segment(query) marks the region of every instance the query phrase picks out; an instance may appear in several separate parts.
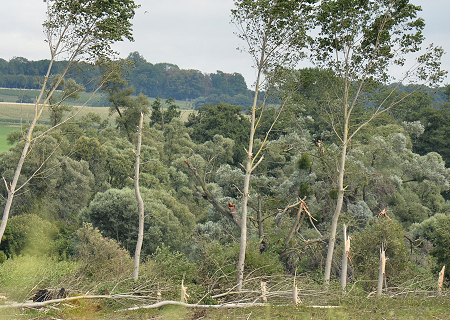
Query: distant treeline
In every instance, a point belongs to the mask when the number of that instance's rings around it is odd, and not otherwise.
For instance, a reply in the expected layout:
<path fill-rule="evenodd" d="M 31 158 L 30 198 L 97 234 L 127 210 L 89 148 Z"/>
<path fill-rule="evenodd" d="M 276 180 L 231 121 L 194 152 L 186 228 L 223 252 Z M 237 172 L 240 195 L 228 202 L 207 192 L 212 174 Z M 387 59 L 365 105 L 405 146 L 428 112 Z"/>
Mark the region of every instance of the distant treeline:
<path fill-rule="evenodd" d="M 153 64 L 147 61 L 137 52 L 133 52 L 126 58 L 133 62 L 133 66 L 128 68 L 126 76 L 130 83 L 135 89 L 137 93 L 142 93 L 150 97 L 171 98 L 179 100 L 192 100 L 195 106 L 222 102 L 235 105 L 247 106 L 252 104 L 252 91 L 248 89 L 244 77 L 239 73 L 225 73 L 219 70 L 215 73 L 207 74 L 197 70 L 182 70 L 176 64 L 164 63 Z M 22 57 L 15 57 L 8 61 L 0 58 L 0 87 L 7 88 L 38 89 L 48 68 L 49 60 L 30 61 Z M 69 75 L 77 82 L 84 85 L 87 91 L 93 90 L 97 85 L 94 79 L 99 79 L 100 72 L 97 67 L 84 63 L 78 63 Z M 67 65 L 67 61 L 58 61 L 53 65 L 52 73 L 56 74 L 62 71 Z"/>

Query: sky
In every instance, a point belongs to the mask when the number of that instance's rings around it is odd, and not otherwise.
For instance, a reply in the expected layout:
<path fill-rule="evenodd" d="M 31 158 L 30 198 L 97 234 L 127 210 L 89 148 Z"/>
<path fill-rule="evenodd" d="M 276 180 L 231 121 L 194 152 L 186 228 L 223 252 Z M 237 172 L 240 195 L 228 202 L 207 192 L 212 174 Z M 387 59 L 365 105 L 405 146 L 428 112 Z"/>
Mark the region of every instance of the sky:
<path fill-rule="evenodd" d="M 218 70 L 228 73 L 238 72 L 242 74 L 250 88 L 256 77 L 252 59 L 248 53 L 236 49 L 244 44 L 235 34 L 236 28 L 230 21 L 230 11 L 233 7 L 233 0 L 135 0 L 141 6 L 136 12 L 133 22 L 133 30 L 134 42 L 125 41 L 117 44 L 113 47 L 124 59 L 131 52 L 137 51 L 149 62 L 154 64 L 164 62 L 178 65 L 182 69 L 195 69 L 205 73 L 212 73 Z M 42 24 L 45 19 L 46 4 L 41 0 L 2 0 L 2 16 L 0 23 L 0 58 L 8 60 L 14 57 L 24 57 L 30 60 L 49 59 L 49 50 L 45 41 Z M 426 26 L 424 32 L 426 38 L 425 44 L 433 43 L 442 47 L 447 53 L 443 59 L 443 68 L 450 71 L 450 0 L 412 0 L 414 4 L 421 5 L 423 10 L 420 16 L 425 19 Z M 450 83 L 448 78 L 443 82 Z"/>

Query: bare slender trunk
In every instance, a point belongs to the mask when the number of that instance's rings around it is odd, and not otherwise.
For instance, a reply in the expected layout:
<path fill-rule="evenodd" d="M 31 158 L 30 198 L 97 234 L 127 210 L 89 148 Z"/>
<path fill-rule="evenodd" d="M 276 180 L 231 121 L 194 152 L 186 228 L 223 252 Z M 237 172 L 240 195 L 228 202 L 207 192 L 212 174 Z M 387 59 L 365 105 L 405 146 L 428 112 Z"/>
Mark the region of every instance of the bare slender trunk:
<path fill-rule="evenodd" d="M 325 285 L 329 283 L 331 271 L 331 267 L 333 256 L 336 237 L 336 232 L 339 218 L 342 208 L 343 204 L 344 192 L 344 188 L 343 184 L 345 167 L 347 146 L 347 142 L 343 144 L 341 158 L 339 169 L 338 188 L 338 197 L 336 206 L 335 211 L 332 218 L 332 223 L 331 225 L 329 242 L 324 275 Z"/>
<path fill-rule="evenodd" d="M 17 185 L 21 172 L 22 168 L 30 146 L 34 129 L 39 118 L 43 111 L 46 102 L 48 101 L 49 97 L 44 101 L 44 105 L 39 110 L 39 104 L 43 96 L 50 72 L 54 61 L 52 57 L 39 95 L 35 103 L 35 109 L 34 116 L 27 133 L 22 153 L 17 166 L 15 172 L 12 182 L 8 185 L 5 179 L 3 178 L 5 183 L 8 194 L 7 200 L 5 205 L 1 223 L 0 226 L 0 244 L 4 234 L 9 216 L 10 211 L 13 199 L 15 195 Z"/>
<path fill-rule="evenodd" d="M 260 78 L 262 69 L 260 67 L 259 69 L 255 87 L 255 92 L 253 104 L 252 108 L 249 147 L 247 151 L 247 158 L 245 170 L 244 186 L 243 190 L 241 222 L 241 232 L 240 249 L 238 265 L 237 286 L 238 291 L 242 290 L 242 285 L 244 270 L 245 256 L 247 240 L 247 208 L 249 193 L 250 179 L 252 171 L 253 159 L 253 144 L 256 120 L 256 110 L 258 95 Z M 261 55 L 261 63 L 263 60 L 265 55 Z"/>
<path fill-rule="evenodd" d="M 138 130 L 138 138 L 136 154 L 135 173 L 134 183 L 136 198 L 138 203 L 139 217 L 139 223 L 138 238 L 136 246 L 135 254 L 134 259 L 134 264 L 133 279 L 136 281 L 138 278 L 139 273 L 140 255 L 143 242 L 144 226 L 144 204 L 140 193 L 139 186 L 139 175 L 140 159 L 140 155 L 142 136 L 143 116 L 145 116 L 141 112 Z"/>
<path fill-rule="evenodd" d="M 343 229 L 344 247 L 342 260 L 341 277 L 341 286 L 343 291 L 345 291 L 345 289 L 347 282 L 347 278 L 348 260 L 348 256 L 350 248 L 350 239 L 347 235 L 347 227 L 344 223 Z"/>
<path fill-rule="evenodd" d="M 379 274 L 377 286 L 377 297 L 381 296 L 382 295 L 383 281 L 385 277 L 385 266 L 386 262 L 385 249 L 385 245 L 383 242 L 380 251 L 380 257 Z"/>
<path fill-rule="evenodd" d="M 12 203 L 15 193 L 18 180 L 19 179 L 22 167 L 28 152 L 29 146 L 30 146 L 32 133 L 36 123 L 35 118 L 30 127 L 26 138 L 24 147 L 16 169 L 15 174 L 12 181 L 8 187 L 6 180 L 5 183 L 7 188 L 8 194 L 7 200 L 5 206 L 1 223 L 0 228 L 0 243 L 2 238 L 5 231 Z"/>
<path fill-rule="evenodd" d="M 439 273 L 438 278 L 438 290 L 437 294 L 440 295 L 441 295 L 443 283 L 445 271 L 445 265 L 444 265 Z"/>
<path fill-rule="evenodd" d="M 263 240 L 264 234 L 262 221 L 261 204 L 261 197 L 262 196 L 258 195 L 258 209 L 257 213 L 258 225 L 259 236 L 260 242 Z"/>

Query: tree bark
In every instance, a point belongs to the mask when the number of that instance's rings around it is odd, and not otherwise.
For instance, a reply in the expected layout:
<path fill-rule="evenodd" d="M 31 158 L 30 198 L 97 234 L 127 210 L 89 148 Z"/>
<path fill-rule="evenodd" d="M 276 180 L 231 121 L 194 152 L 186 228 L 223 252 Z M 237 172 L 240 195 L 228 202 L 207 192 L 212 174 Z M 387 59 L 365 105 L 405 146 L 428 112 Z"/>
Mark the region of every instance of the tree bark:
<path fill-rule="evenodd" d="M 259 85 L 262 69 L 262 62 L 264 59 L 264 50 L 261 55 L 260 66 L 258 69 L 258 74 L 255 87 L 255 91 L 251 117 L 251 124 L 249 142 L 249 147 L 247 151 L 247 158 L 245 170 L 244 186 L 243 191 L 243 195 L 241 207 L 242 211 L 241 216 L 241 230 L 240 249 L 238 265 L 237 272 L 237 289 L 238 291 L 242 290 L 242 286 L 244 270 L 245 256 L 247 241 L 247 206 L 249 195 L 250 178 L 253 168 L 252 169 L 253 161 L 253 146 L 255 129 L 256 119 L 256 109 L 259 89 Z"/>
<path fill-rule="evenodd" d="M 134 185 L 136 197 L 138 203 L 139 219 L 139 223 L 138 238 L 135 251 L 134 262 L 133 278 L 135 281 L 138 280 L 139 273 L 140 257 L 143 242 L 144 228 L 144 203 L 140 193 L 139 184 L 140 155 L 142 139 L 143 113 L 141 113 L 140 118 L 138 130 L 138 137 L 136 155 Z"/>
<path fill-rule="evenodd" d="M 343 185 L 346 159 L 347 145 L 347 130 L 345 130 L 344 135 L 344 143 L 342 147 L 341 158 L 339 167 L 338 188 L 338 197 L 336 206 L 334 214 L 333 214 L 329 240 L 327 256 L 326 261 L 324 278 L 324 282 L 326 286 L 329 284 L 333 256 L 336 237 L 336 232 L 339 218 L 342 208 L 343 204 L 344 192 L 344 187 Z"/>
<path fill-rule="evenodd" d="M 383 242 L 380 251 L 380 257 L 379 274 L 377 286 L 377 297 L 380 297 L 382 294 L 383 285 L 383 281 L 385 277 L 385 266 L 386 262 L 385 249 L 385 245 Z"/>
<path fill-rule="evenodd" d="M 441 295 L 443 283 L 445 271 L 445 265 L 444 265 L 439 273 L 438 278 L 438 290 L 437 294 L 440 295 Z"/>
<path fill-rule="evenodd" d="M 344 247 L 342 260 L 341 277 L 341 286 L 343 291 L 345 291 L 345 289 L 347 282 L 348 257 L 350 248 L 350 237 L 347 236 L 347 227 L 344 223 L 343 229 L 344 243 Z"/>

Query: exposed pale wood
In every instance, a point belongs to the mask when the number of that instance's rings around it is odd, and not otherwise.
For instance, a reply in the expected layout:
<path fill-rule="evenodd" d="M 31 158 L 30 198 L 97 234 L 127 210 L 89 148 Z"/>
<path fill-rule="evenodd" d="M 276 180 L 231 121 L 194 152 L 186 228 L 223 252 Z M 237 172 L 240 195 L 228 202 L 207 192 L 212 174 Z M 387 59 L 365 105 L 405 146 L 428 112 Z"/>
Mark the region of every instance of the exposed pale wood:
<path fill-rule="evenodd" d="M 445 265 L 444 265 L 439 273 L 438 280 L 438 295 L 440 295 L 442 291 L 443 282 L 444 278 L 445 269 Z"/>
<path fill-rule="evenodd" d="M 268 302 L 267 297 L 267 288 L 266 283 L 265 281 L 261 281 L 261 294 L 263 302 L 266 303 Z"/>
<path fill-rule="evenodd" d="M 139 184 L 140 157 L 140 153 L 142 140 L 142 133 L 143 121 L 144 113 L 140 113 L 140 119 L 138 129 L 138 137 L 136 154 L 135 171 L 134 183 L 135 193 L 138 204 L 139 218 L 138 237 L 135 251 L 134 262 L 133 278 L 135 281 L 138 280 L 139 273 L 140 255 L 142 247 L 144 234 L 144 203 L 140 193 Z"/>
<path fill-rule="evenodd" d="M 344 243 L 344 247 L 342 260 L 341 277 L 341 284 L 342 290 L 345 290 L 347 282 L 347 278 L 348 260 L 350 249 L 350 238 L 347 234 L 347 227 L 344 223 L 343 229 Z"/>
<path fill-rule="evenodd" d="M 382 296 L 383 282 L 385 275 L 385 266 L 386 262 L 385 247 L 385 243 L 382 243 L 382 245 L 380 251 L 380 257 L 379 274 L 377 288 L 377 297 Z"/>

